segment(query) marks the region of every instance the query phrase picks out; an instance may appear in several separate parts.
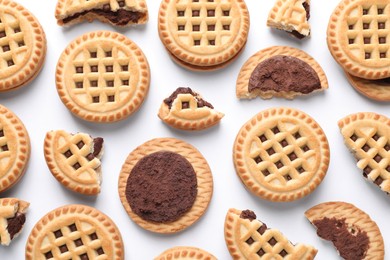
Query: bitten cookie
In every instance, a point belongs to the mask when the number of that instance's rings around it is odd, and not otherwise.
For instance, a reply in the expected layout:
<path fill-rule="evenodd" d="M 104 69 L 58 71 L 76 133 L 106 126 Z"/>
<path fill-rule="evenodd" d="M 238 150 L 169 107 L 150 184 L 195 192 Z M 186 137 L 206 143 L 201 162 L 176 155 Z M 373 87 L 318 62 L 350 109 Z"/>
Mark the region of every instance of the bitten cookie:
<path fill-rule="evenodd" d="M 363 171 L 363 175 L 366 179 L 375 184 L 383 191 L 389 194 L 390 192 L 390 119 L 382 115 L 370 112 L 362 112 L 360 113 L 352 114 L 340 120 L 338 123 L 342 136 L 343 135 L 345 144 L 357 160 L 357 167 Z"/>
<path fill-rule="evenodd" d="M 190 88 L 179 87 L 170 96 L 163 101 L 158 114 L 159 118 L 172 127 L 184 130 L 202 130 L 213 126 L 221 120 L 224 114 L 215 110 L 213 106 Z"/>
<path fill-rule="evenodd" d="M 173 233 L 181 231 L 196 222 L 205 212 L 210 202 L 213 191 L 213 183 L 212 174 L 207 162 L 197 149 L 185 142 L 174 138 L 157 138 L 143 144 L 130 153 L 122 167 L 119 178 L 119 194 L 122 204 L 132 220 L 146 230 L 159 233 Z"/>
<path fill-rule="evenodd" d="M 301 39 L 310 36 L 310 25 L 308 22 L 310 18 L 310 0 L 277 0 L 274 6 L 271 10 L 268 16 L 267 22 L 267 26 L 271 27 L 288 32 L 288 33 L 296 38 Z"/>
<path fill-rule="evenodd" d="M 192 259 L 201 260 L 217 260 L 217 258 L 211 254 L 199 248 L 191 247 L 180 246 L 172 248 L 171 248 L 165 251 L 154 259 L 155 260 L 175 260 L 173 259 L 182 260 L 188 260 Z"/>
<path fill-rule="evenodd" d="M 94 208 L 82 205 L 68 205 L 56 209 L 50 212 L 38 221 L 32 230 L 27 241 L 25 254 L 26 260 L 49 259 L 101 259 L 124 260 L 124 248 L 122 238 L 118 229 L 112 220 L 106 215 Z"/>
<path fill-rule="evenodd" d="M 312 224 L 316 227 L 318 236 L 324 239 L 332 242 L 338 251 L 341 257 L 347 260 L 365 260 L 371 259 L 384 260 L 384 242 L 380 231 L 376 223 L 364 212 L 351 204 L 343 202 L 326 202 L 313 207 L 305 212 L 305 215 Z"/>
<path fill-rule="evenodd" d="M 95 18 L 103 22 L 122 27 L 139 24 L 145 24 L 148 20 L 148 8 L 145 0 L 96 0 L 92 1 L 86 0 L 58 0 L 55 13 L 55 16 L 59 25 L 71 25 L 79 23 L 83 21 L 87 21 L 92 22 Z"/>
<path fill-rule="evenodd" d="M 233 259 L 237 260 L 242 259 L 249 259 L 253 260 L 260 259 L 303 259 L 307 260 L 312 259 L 316 256 L 317 250 L 313 246 L 301 244 L 293 244 L 277 229 L 268 228 L 267 225 L 256 219 L 254 211 L 246 210 L 241 211 L 236 209 L 229 209 L 225 220 L 224 231 L 226 244 Z"/>
<path fill-rule="evenodd" d="M 29 135 L 24 125 L 18 117 L 10 110 L 0 104 L 0 192 L 3 192 L 7 190 L 17 183 L 25 173 L 30 156 L 30 151 L 31 151 Z"/>
<path fill-rule="evenodd" d="M 0 0 L 0 62 L 0 92 L 9 91 L 27 85 L 39 74 L 44 62 L 46 54 L 46 39 L 44 31 L 36 17 L 21 5 L 9 0 Z"/>
<path fill-rule="evenodd" d="M 64 51 L 61 55 L 57 64 L 56 77 L 56 84 L 58 93 L 65 106 L 75 115 L 85 120 L 94 122 L 105 123 L 115 122 L 124 119 L 137 111 L 143 102 L 149 90 L 150 78 L 150 72 L 147 60 L 140 48 L 134 43 L 123 35 L 114 32 L 104 31 L 98 31 L 85 34 L 74 40 Z"/>
<path fill-rule="evenodd" d="M 245 2 L 241 0 L 222 1 L 222 0 L 203 1 L 171 0 L 162 0 L 159 12 L 158 26 L 159 34 L 161 40 L 173 60 L 178 64 L 190 70 L 203 71 L 215 70 L 224 67 L 234 60 L 240 54 L 246 43 L 249 29 L 249 14 Z"/>
<path fill-rule="evenodd" d="M 330 18 L 327 33 L 327 41 L 329 49 L 335 60 L 343 67 L 345 71 L 354 76 L 366 79 L 381 79 L 390 77 L 390 54 L 389 49 L 390 39 L 389 41 L 390 11 L 388 0 L 342 0 L 336 8 Z"/>
<path fill-rule="evenodd" d="M 389 102 L 390 100 L 390 78 L 386 78 L 377 80 L 369 80 L 353 76 L 349 73 L 345 72 L 347 78 L 350 83 L 358 92 L 367 97 L 374 100 L 379 101 L 384 101 Z"/>
<path fill-rule="evenodd" d="M 303 51 L 298 49 L 286 46 L 275 46 L 261 50 L 248 59 L 241 69 L 237 79 L 236 88 L 236 96 L 241 99 L 249 99 L 259 97 L 266 99 L 274 97 L 281 97 L 291 99 L 297 96 L 310 94 L 315 92 L 322 91 L 328 88 L 328 83 L 326 75 L 320 65 L 309 55 Z"/>
<path fill-rule="evenodd" d="M 101 175 L 101 159 L 103 152 L 103 138 L 93 138 L 89 135 L 84 133 L 70 134 L 62 130 L 47 132 L 44 143 L 44 155 L 49 169 L 55 178 L 63 185 L 70 190 L 87 195 L 96 195 L 100 193 Z"/>
<path fill-rule="evenodd" d="M 0 241 L 1 245 L 8 246 L 11 242 L 14 239 L 20 234 L 24 226 L 26 219 L 25 215 L 27 210 L 29 206 L 29 203 L 24 201 L 13 198 L 0 198 Z"/>
<path fill-rule="evenodd" d="M 298 110 L 290 108 L 272 108 L 259 113 L 242 126 L 236 138 L 233 149 L 233 157 L 236 173 L 247 188 L 258 197 L 271 201 L 293 201 L 308 195 L 321 183 L 327 172 L 330 156 L 328 141 L 321 127 L 308 115 Z"/>

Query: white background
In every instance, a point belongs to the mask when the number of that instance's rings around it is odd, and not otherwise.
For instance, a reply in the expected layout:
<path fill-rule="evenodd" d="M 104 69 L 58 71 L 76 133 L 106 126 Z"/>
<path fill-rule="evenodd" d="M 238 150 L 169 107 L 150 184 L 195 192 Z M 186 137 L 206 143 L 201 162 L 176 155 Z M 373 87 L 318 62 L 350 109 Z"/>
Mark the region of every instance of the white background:
<path fill-rule="evenodd" d="M 231 259 L 225 244 L 223 229 L 225 216 L 228 208 L 251 209 L 270 227 L 279 229 L 294 243 L 300 242 L 314 245 L 318 250 L 317 259 L 338 259 L 338 255 L 331 244 L 318 238 L 314 229 L 304 216 L 304 211 L 319 203 L 327 201 L 344 201 L 352 203 L 368 213 L 378 224 L 387 243 L 386 251 L 390 251 L 390 198 L 374 185 L 365 181 L 353 157 L 344 145 L 337 124 L 338 120 L 352 113 L 363 111 L 373 111 L 389 116 L 389 104 L 374 102 L 358 94 L 348 83 L 342 70 L 330 55 L 326 42 L 326 30 L 329 17 L 339 0 L 312 1 L 311 12 L 312 38 L 301 41 L 291 38 L 284 33 L 266 28 L 266 19 L 274 1 L 246 0 L 251 17 L 251 24 L 247 46 L 241 56 L 230 66 L 217 72 L 199 73 L 188 71 L 174 64 L 170 59 L 159 39 L 157 29 L 157 18 L 160 1 L 148 0 L 150 18 L 147 25 L 121 30 L 99 22 L 84 23 L 65 29 L 58 26 L 54 17 L 56 0 L 18 0 L 38 17 L 47 35 L 48 46 L 46 62 L 41 73 L 30 85 L 11 93 L 0 93 L 0 102 L 15 112 L 25 124 L 31 137 L 32 152 L 28 170 L 20 182 L 10 191 L 0 194 L 0 197 L 17 197 L 31 203 L 23 233 L 8 247 L 0 247 L 0 260 L 24 259 L 25 244 L 29 234 L 36 222 L 49 211 L 67 204 L 86 204 L 97 208 L 111 217 L 120 229 L 125 246 L 126 259 L 152 259 L 168 248 L 181 245 L 200 247 L 210 252 L 220 259 Z M 232 160 L 232 148 L 235 137 L 241 126 L 259 111 L 275 106 L 287 106 L 300 109 L 315 118 L 327 135 L 331 150 L 331 161 L 327 175 L 321 185 L 308 197 L 292 203 L 271 203 L 255 197 L 244 188 L 235 172 Z M 119 172 L 126 157 L 134 148 L 155 137 L 174 137 L 182 139 L 197 147 L 208 161 L 214 177 L 214 193 L 209 207 L 204 216 L 194 225 L 180 233 L 172 235 L 160 235 L 143 230 L 130 219 L 121 204 L 117 189 Z M 86 32 L 103 29 L 117 31 L 126 35 L 141 47 L 149 61 L 151 69 L 151 84 L 149 93 L 140 110 L 125 121 L 109 125 L 102 125 L 85 122 L 73 116 L 61 102 L 57 94 L 54 77 L 57 60 L 65 47 L 75 38 Z M 330 87 L 327 91 L 304 98 L 298 98 L 292 101 L 282 99 L 241 101 L 235 98 L 235 82 L 240 69 L 244 62 L 257 51 L 274 45 L 288 45 L 302 49 L 310 54 L 320 63 L 328 77 Z M 86 132 L 95 137 L 100 136 L 105 139 L 105 153 L 103 157 L 103 181 L 101 194 L 93 198 L 76 194 L 62 187 L 49 172 L 43 156 L 43 142 L 46 132 L 54 129 L 63 129 L 70 132 Z M 159 120 L 157 113 L 162 100 L 180 86 L 188 86 L 201 93 L 205 99 L 213 104 L 216 109 L 226 114 L 219 126 L 202 132 L 190 133 L 175 130 L 168 127 Z"/>

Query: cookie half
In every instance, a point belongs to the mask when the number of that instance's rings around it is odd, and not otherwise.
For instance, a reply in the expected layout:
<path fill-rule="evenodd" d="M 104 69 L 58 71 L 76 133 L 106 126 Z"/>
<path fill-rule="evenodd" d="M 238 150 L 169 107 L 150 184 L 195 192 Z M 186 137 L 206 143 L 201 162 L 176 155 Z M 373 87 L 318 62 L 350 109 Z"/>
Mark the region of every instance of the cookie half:
<path fill-rule="evenodd" d="M 353 76 L 346 72 L 345 75 L 346 73 L 347 78 L 350 83 L 358 92 L 367 97 L 374 100 L 379 101 L 386 101 L 386 102 L 390 101 L 390 78 L 386 78 L 377 80 L 369 80 L 360 78 Z"/>
<path fill-rule="evenodd" d="M 11 242 L 14 239 L 20 234 L 24 226 L 26 219 L 25 215 L 27 210 L 29 206 L 29 203 L 24 201 L 13 198 L 2 198 L 0 201 L 0 241 L 1 245 L 8 246 Z"/>
<path fill-rule="evenodd" d="M 224 1 L 222 0 L 204 1 L 168 0 L 162 0 L 159 12 L 158 30 L 159 30 L 160 39 L 175 62 L 184 67 L 191 70 L 206 71 L 219 69 L 227 65 L 237 57 L 246 44 L 249 28 L 249 14 L 245 2 L 241 0 Z"/>
<path fill-rule="evenodd" d="M 335 60 L 350 74 L 354 76 L 366 79 L 381 79 L 390 77 L 390 58 L 389 45 L 390 43 L 388 30 L 390 25 L 390 6 L 387 0 L 342 0 L 336 8 L 330 18 L 328 26 L 327 37 L 327 41 L 329 49 Z"/>
<path fill-rule="evenodd" d="M 150 78 L 150 72 L 147 60 L 140 48 L 134 42 L 122 35 L 114 32 L 104 31 L 98 31 L 89 33 L 83 35 L 71 42 L 61 55 L 57 64 L 56 77 L 57 90 L 61 100 L 70 111 L 75 115 L 85 120 L 94 122 L 107 123 L 115 122 L 123 119 L 136 112 L 143 102 L 149 90 Z"/>
<path fill-rule="evenodd" d="M 215 110 L 213 106 L 190 88 L 179 87 L 170 96 L 163 101 L 158 114 L 159 118 L 169 125 L 175 128 L 185 130 L 202 130 L 213 126 L 221 120 L 224 114 Z"/>
<path fill-rule="evenodd" d="M 70 134 L 62 130 L 49 131 L 46 135 L 44 143 L 44 155 L 49 169 L 53 175 L 62 185 L 71 190 L 86 195 L 96 195 L 100 193 L 101 175 L 101 159 L 103 152 L 103 138 L 93 138 L 89 135 L 84 133 Z"/>
<path fill-rule="evenodd" d="M 382 115 L 370 112 L 362 112 L 360 113 L 352 114 L 340 120 L 338 123 L 342 136 L 343 135 L 345 144 L 357 160 L 357 167 L 363 171 L 363 175 L 366 179 L 375 184 L 383 191 L 389 194 L 390 192 L 390 119 Z"/>
<path fill-rule="evenodd" d="M 22 121 L 10 110 L 0 104 L 0 192 L 4 192 L 16 184 L 25 173 L 30 156 L 30 151 L 31 151 L 29 135 Z"/>
<path fill-rule="evenodd" d="M 313 207 L 305 212 L 305 215 L 312 224 L 316 227 L 318 236 L 333 243 L 342 258 L 348 260 L 378 259 L 379 260 L 384 259 L 384 242 L 380 231 L 376 223 L 364 212 L 351 204 L 343 202 L 326 202 Z"/>
<path fill-rule="evenodd" d="M 268 16 L 267 22 L 267 26 L 286 31 L 293 36 L 300 39 L 310 36 L 310 25 L 308 22 L 310 18 L 310 0 L 277 0 L 274 6 L 271 10 Z"/>
<path fill-rule="evenodd" d="M 171 260 L 175 259 L 182 260 L 188 260 L 192 259 L 203 260 L 216 260 L 217 258 L 211 254 L 199 248 L 192 247 L 178 246 L 179 247 L 174 247 L 169 249 L 165 251 L 154 259 L 157 260 Z"/>
<path fill-rule="evenodd" d="M 103 22 L 122 27 L 139 24 L 145 24 L 148 20 L 148 8 L 145 0 L 96 0 L 92 1 L 86 0 L 77 1 L 71 0 L 58 0 L 56 7 L 55 16 L 59 25 L 66 26 L 76 24 L 85 21 L 92 22 L 95 18 Z"/>
<path fill-rule="evenodd" d="M 0 92 L 12 90 L 26 85 L 32 81 L 39 74 L 44 62 L 46 54 L 46 37 L 42 27 L 36 17 L 20 4 L 9 0 L 0 0 L 0 46 L 1 50 L 0 57 Z"/>
<path fill-rule="evenodd" d="M 248 189 L 258 197 L 271 201 L 293 201 L 308 195 L 321 183 L 327 172 L 330 156 L 328 141 L 321 127 L 308 115 L 298 110 L 280 107 L 282 108 L 273 108 L 260 112 L 243 125 L 236 138 L 233 149 L 233 158 L 237 175 Z"/>
<path fill-rule="evenodd" d="M 186 142 L 173 138 L 157 138 L 143 144 L 130 153 L 122 167 L 118 185 L 120 199 L 126 211 L 132 220 L 144 229 L 158 233 L 173 233 L 181 231 L 196 222 L 205 212 L 210 202 L 213 191 L 213 181 L 211 171 L 205 159 L 196 148 Z"/>
<path fill-rule="evenodd" d="M 27 241 L 25 254 L 26 260 L 47 259 L 107 259 L 120 260 L 124 259 L 124 247 L 121 235 L 117 227 L 111 219 L 101 212 L 94 208 L 82 205 L 68 205 L 56 209 L 50 212 L 38 221 L 32 230 Z"/>
<path fill-rule="evenodd" d="M 291 99 L 300 95 L 305 95 L 324 90 L 328 88 L 328 83 L 326 75 L 320 65 L 309 55 L 303 51 L 298 49 L 286 46 L 275 46 L 261 50 L 248 59 L 241 69 L 236 84 L 236 96 L 241 99 L 249 99 L 259 97 L 266 99 L 274 97 L 281 97 Z"/>
<path fill-rule="evenodd" d="M 226 245 L 233 259 L 308 259 L 314 259 L 317 253 L 317 249 L 312 246 L 298 243 L 294 245 L 277 229 L 268 228 L 266 224 L 256 219 L 256 215 L 253 211 L 247 210 L 242 211 L 235 209 L 229 209 L 225 219 L 224 232 Z"/>

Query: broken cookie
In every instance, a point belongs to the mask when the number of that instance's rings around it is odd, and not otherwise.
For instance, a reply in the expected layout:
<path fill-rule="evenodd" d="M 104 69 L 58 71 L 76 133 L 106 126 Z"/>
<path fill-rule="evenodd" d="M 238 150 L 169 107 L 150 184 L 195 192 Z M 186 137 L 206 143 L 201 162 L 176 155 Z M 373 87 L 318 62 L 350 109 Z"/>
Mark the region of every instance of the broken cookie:
<path fill-rule="evenodd" d="M 12 240 L 18 236 L 22 230 L 26 219 L 25 214 L 30 203 L 24 201 L 13 198 L 4 198 L 0 200 L 0 241 L 1 245 L 8 246 Z"/>

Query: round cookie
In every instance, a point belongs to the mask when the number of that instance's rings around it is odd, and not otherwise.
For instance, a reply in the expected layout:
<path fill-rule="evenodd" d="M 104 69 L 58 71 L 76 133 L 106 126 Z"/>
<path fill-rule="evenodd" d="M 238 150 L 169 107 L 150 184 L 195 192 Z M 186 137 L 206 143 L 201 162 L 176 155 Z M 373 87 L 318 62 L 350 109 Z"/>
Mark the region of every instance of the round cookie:
<path fill-rule="evenodd" d="M 242 126 L 236 138 L 233 149 L 233 158 L 236 172 L 246 187 L 255 195 L 266 200 L 279 202 L 296 200 L 308 195 L 321 183 L 326 174 L 329 165 L 330 155 L 328 141 L 321 127 L 308 115 L 298 110 L 280 107 L 268 109 L 257 114 Z"/>
<path fill-rule="evenodd" d="M 89 259 L 103 259 L 124 260 L 124 247 L 121 235 L 117 227 L 109 217 L 96 209 L 88 206 L 80 205 L 68 205 L 56 209 L 48 213 L 38 221 L 32 230 L 27 241 L 25 254 L 26 260 L 47 259 L 80 259 L 84 260 Z"/>
<path fill-rule="evenodd" d="M 130 153 L 122 167 L 119 178 L 118 188 L 121 201 L 126 211 L 132 220 L 144 229 L 158 233 L 176 233 L 188 227 L 198 220 L 205 212 L 210 202 L 213 191 L 213 181 L 211 171 L 205 159 L 196 148 L 186 142 L 173 138 L 157 138 L 143 144 Z"/>
<path fill-rule="evenodd" d="M 0 45 L 2 50 L 0 54 L 0 92 L 9 91 L 27 85 L 39 74 L 44 62 L 46 54 L 46 37 L 42 27 L 36 17 L 21 5 L 15 2 L 8 0 L 0 0 Z"/>
<path fill-rule="evenodd" d="M 211 254 L 199 248 L 191 247 L 179 246 L 168 249 L 154 259 L 155 260 L 188 260 L 192 259 L 203 260 L 216 260 L 217 258 Z"/>
<path fill-rule="evenodd" d="M 322 91 L 328 88 L 328 82 L 325 73 L 319 64 L 309 55 L 303 51 L 298 49 L 286 46 L 275 46 L 261 50 L 250 57 L 242 67 L 238 76 L 236 86 L 236 97 L 242 99 L 251 99 L 259 96 L 264 99 L 268 99 L 274 97 L 280 97 L 292 99 L 296 96 L 309 94 L 315 92 Z M 270 73 L 274 77 L 267 77 Z"/>
<path fill-rule="evenodd" d="M 220 0 L 206 1 L 192 1 L 188 3 L 187 1 L 162 0 L 160 7 L 159 14 L 158 27 L 160 39 L 175 62 L 187 69 L 199 71 L 208 71 L 220 69 L 227 65 L 234 60 L 244 47 L 246 43 L 249 29 L 249 14 L 244 0 L 233 0 L 228 2 Z"/>
<path fill-rule="evenodd" d="M 0 178 L 0 192 L 4 192 L 16 184 L 25 173 L 30 156 L 30 151 L 31 151 L 29 135 L 25 127 L 19 118 L 11 111 L 0 104 Z"/>
<path fill-rule="evenodd" d="M 390 43 L 388 30 L 390 18 L 390 11 L 387 0 L 342 0 L 336 8 L 330 18 L 327 33 L 327 41 L 329 49 L 333 57 L 343 68 L 348 73 L 359 78 L 370 79 L 381 79 L 390 77 L 390 60 L 389 45 Z"/>
<path fill-rule="evenodd" d="M 137 111 L 143 102 L 149 90 L 150 78 L 150 72 L 147 60 L 140 48 L 134 43 L 123 35 L 114 32 L 104 31 L 97 31 L 82 35 L 71 43 L 69 45 L 62 54 L 57 64 L 56 77 L 56 82 L 58 93 L 62 101 L 69 110 L 75 115 L 85 120 L 94 122 L 105 123 L 115 122 L 124 119 Z"/>
<path fill-rule="evenodd" d="M 346 72 L 345 73 L 347 78 L 350 83 L 358 92 L 367 97 L 374 100 L 378 101 L 382 101 L 386 102 L 390 101 L 390 78 L 381 79 L 377 80 L 369 80 L 356 77 Z"/>

